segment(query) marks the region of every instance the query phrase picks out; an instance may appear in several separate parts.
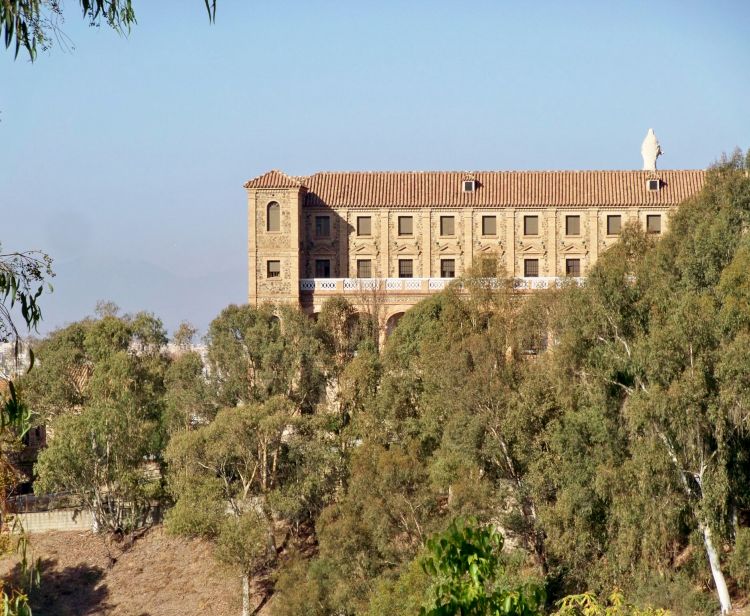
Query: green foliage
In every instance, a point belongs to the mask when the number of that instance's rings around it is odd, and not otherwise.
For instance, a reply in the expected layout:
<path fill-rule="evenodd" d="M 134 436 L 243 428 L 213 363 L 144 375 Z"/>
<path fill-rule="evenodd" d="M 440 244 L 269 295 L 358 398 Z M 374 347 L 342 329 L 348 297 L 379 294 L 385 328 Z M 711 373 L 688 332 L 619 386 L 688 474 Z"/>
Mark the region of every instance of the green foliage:
<path fill-rule="evenodd" d="M 508 589 L 502 584 L 500 554 L 503 543 L 502 535 L 494 528 L 478 526 L 475 520 L 454 520 L 446 531 L 428 540 L 426 544 L 428 553 L 422 560 L 423 569 L 433 580 L 430 603 L 419 612 L 422 616 L 483 615 L 493 616 L 506 615 L 533 616 L 539 613 L 545 601 L 544 591 L 540 588 L 532 586 L 516 589 Z"/>
<path fill-rule="evenodd" d="M 13 319 L 14 310 L 20 308 L 21 317 L 28 331 L 35 331 L 42 318 L 41 308 L 38 301 L 46 286 L 52 291 L 48 279 L 54 276 L 51 268 L 52 260 L 47 254 L 37 251 L 18 253 L 0 254 L 0 342 L 13 341 L 16 360 L 20 352 L 20 333 Z M 0 431 L 4 431 L 6 427 L 12 428 L 17 434 L 22 435 L 28 430 L 31 416 L 27 405 L 20 398 L 14 384 L 14 379 L 7 376 L 9 391 L 7 396 L 0 400 Z M 30 349 L 30 369 L 34 366 L 35 356 Z M 3 10 L 0 6 L 0 17 Z"/>
<path fill-rule="evenodd" d="M 165 397 L 165 408 L 163 422 L 168 433 L 189 429 L 194 426 L 210 421 L 215 415 L 217 411 L 217 405 L 211 391 L 210 384 L 204 373 L 204 368 L 202 360 L 199 354 L 193 351 L 185 351 L 175 357 L 166 370 L 164 381 L 166 390 Z"/>
<path fill-rule="evenodd" d="M 38 301 L 43 292 L 46 280 L 53 276 L 50 257 L 38 251 L 21 253 L 0 254 L 0 342 L 14 341 L 14 356 L 17 364 L 20 348 L 20 333 L 13 319 L 13 309 L 20 305 L 21 317 L 27 330 L 35 331 L 43 316 Z M 4 375 L 9 389 L 7 395 L 0 394 L 0 514 L 0 537 L 5 539 L 12 533 L 18 534 L 16 549 L 21 557 L 21 571 L 29 576 L 28 586 L 38 585 L 38 567 L 29 564 L 27 557 L 28 538 L 18 520 L 8 529 L 6 500 L 20 478 L 14 464 L 14 455 L 20 447 L 20 441 L 31 425 L 31 411 L 18 392 L 14 380 L 15 374 Z M 9 616 L 32 616 L 27 595 L 19 588 L 7 588 L 0 581 L 0 609 Z M 33 352 L 29 349 L 30 359 L 29 371 L 33 368 L 35 359 Z M 0 19 L 4 9 L 0 5 Z M 50 292 L 52 287 L 47 282 Z"/>
<path fill-rule="evenodd" d="M 323 304 L 317 319 L 318 335 L 324 342 L 330 354 L 334 359 L 337 372 L 341 370 L 354 356 L 358 348 L 363 341 L 377 342 L 377 329 L 372 319 L 366 314 L 358 313 L 350 302 L 342 297 L 328 298 Z"/>
<path fill-rule="evenodd" d="M 553 616 L 669 616 L 670 612 L 661 609 L 645 608 L 641 609 L 626 603 L 623 595 L 615 590 L 604 602 L 592 593 L 586 593 L 568 596 L 558 602 L 559 609 Z"/>
<path fill-rule="evenodd" d="M 0 5 L 0 25 L 6 48 L 13 46 L 16 58 L 21 49 L 25 49 L 32 61 L 37 57 L 37 48 L 46 49 L 51 45 L 53 37 L 58 34 L 63 20 L 63 3 L 58 0 L 4 0 Z M 137 23 L 132 0 L 76 0 L 83 18 L 93 25 L 104 23 L 120 34 L 128 33 L 131 27 Z M 203 0 L 211 21 L 215 21 L 216 0 Z"/>
<path fill-rule="evenodd" d="M 32 616 L 32 612 L 28 602 L 28 596 L 23 592 L 17 589 L 11 589 L 8 593 L 0 580 L 0 610 L 2 610 L 3 616 Z"/>
<path fill-rule="evenodd" d="M 738 529 L 734 548 L 729 561 L 729 570 L 737 585 L 746 592 L 750 592 L 750 528 L 742 528 Z"/>
<path fill-rule="evenodd" d="M 19 382 L 37 421 L 46 422 L 55 436 L 39 457 L 35 469 L 38 476 L 34 489 L 42 493 L 63 491 L 75 493 L 92 511 L 101 531 L 117 533 L 132 531 L 148 523 L 150 511 L 162 496 L 159 463 L 164 434 L 162 427 L 165 388 L 164 376 L 169 361 L 162 351 L 166 339 L 161 322 L 152 315 L 142 313 L 132 317 L 105 316 L 101 319 L 78 322 L 53 334 L 38 346 L 39 366 Z"/>
<path fill-rule="evenodd" d="M 277 315 L 273 305 L 256 308 L 245 306 L 228 306 L 210 325 L 207 337 L 209 372 L 217 400 L 221 406 L 233 406 L 266 400 L 275 395 L 283 395 L 294 401 L 303 412 L 311 412 L 323 393 L 325 385 L 325 357 L 322 343 L 316 334 L 315 326 L 308 317 L 299 311 L 288 307 L 279 308 Z"/>
<path fill-rule="evenodd" d="M 265 515 L 251 509 L 238 516 L 227 517 L 222 523 L 216 542 L 216 555 L 220 561 L 237 568 L 244 573 L 251 574 L 272 563 L 276 557 L 276 551 L 273 540 L 271 528 Z"/>
<path fill-rule="evenodd" d="M 367 616 L 378 616 L 385 614 L 392 616 L 414 616 L 419 613 L 423 605 L 430 586 L 430 578 L 421 565 L 421 560 L 419 556 L 398 571 L 398 575 L 379 578 L 370 596 L 368 608 L 366 612 Z"/>

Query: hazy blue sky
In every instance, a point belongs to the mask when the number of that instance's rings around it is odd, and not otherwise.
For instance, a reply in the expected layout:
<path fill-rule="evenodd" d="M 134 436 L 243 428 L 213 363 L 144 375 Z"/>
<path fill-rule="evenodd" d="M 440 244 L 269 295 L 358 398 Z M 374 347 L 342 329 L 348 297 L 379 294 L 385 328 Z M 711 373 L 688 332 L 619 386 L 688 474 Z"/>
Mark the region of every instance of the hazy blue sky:
<path fill-rule="evenodd" d="M 246 294 L 246 207 L 242 182 L 273 167 L 301 175 L 320 170 L 381 169 L 628 169 L 641 167 L 640 144 L 648 128 L 653 126 L 665 152 L 659 163 L 662 168 L 704 168 L 723 152 L 750 145 L 750 1 L 488 2 L 397 1 L 357 2 L 219 0 L 216 25 L 209 25 L 202 0 L 134 0 L 139 23 L 128 37 L 83 25 L 70 1 L 64 31 L 76 48 L 69 52 L 58 46 L 32 64 L 5 51 L 0 57 L 0 238 L 4 249 L 44 248 L 57 260 L 56 295 L 46 303 L 47 328 L 90 313 L 96 298 L 111 298 L 128 310 L 154 309 L 170 327 L 184 317 L 203 327 L 226 303 L 243 301 Z"/>

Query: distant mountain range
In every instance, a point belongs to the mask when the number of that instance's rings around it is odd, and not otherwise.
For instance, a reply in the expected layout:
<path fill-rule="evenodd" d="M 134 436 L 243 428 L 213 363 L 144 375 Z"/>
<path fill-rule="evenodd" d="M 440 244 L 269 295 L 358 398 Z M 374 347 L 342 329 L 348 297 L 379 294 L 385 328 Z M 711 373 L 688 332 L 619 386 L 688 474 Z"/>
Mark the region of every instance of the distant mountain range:
<path fill-rule="evenodd" d="M 183 319 L 189 321 L 203 333 L 212 319 L 216 317 L 223 308 L 232 303 L 243 303 L 247 301 L 247 270 L 242 265 L 207 275 L 194 276 L 175 274 L 157 265 L 138 259 L 109 258 L 105 259 L 79 258 L 64 262 L 54 262 L 56 276 L 52 281 L 54 292 L 40 298 L 44 319 L 38 330 L 43 335 L 54 329 L 94 314 L 94 310 L 98 300 L 114 301 L 121 309 L 122 313 L 131 313 L 146 310 L 161 318 L 171 333 Z"/>

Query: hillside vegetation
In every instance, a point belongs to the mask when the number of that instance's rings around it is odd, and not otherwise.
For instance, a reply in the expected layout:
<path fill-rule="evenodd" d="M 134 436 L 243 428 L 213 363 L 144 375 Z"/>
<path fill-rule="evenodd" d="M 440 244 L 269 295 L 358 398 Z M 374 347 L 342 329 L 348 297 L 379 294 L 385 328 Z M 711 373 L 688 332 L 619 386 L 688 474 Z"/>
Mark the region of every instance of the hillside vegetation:
<path fill-rule="evenodd" d="M 178 333 L 179 354 L 166 355 L 164 328 L 154 315 L 119 316 L 111 309 L 52 334 L 37 347 L 38 365 L 19 384 L 23 398 L 54 435 L 36 466 L 38 492 L 73 491 L 93 511 L 101 531 L 122 538 L 149 524 L 155 504 L 163 505 L 168 533 L 209 541 L 213 557 L 236 574 L 239 612 L 263 611 L 278 616 L 450 614 L 460 595 L 475 606 L 464 614 L 604 614 L 604 608 L 561 605 L 564 596 L 581 594 L 602 606 L 615 592 L 608 614 L 715 614 L 743 602 L 750 588 L 750 216 L 748 163 L 739 153 L 710 171 L 704 190 L 673 214 L 667 234 L 658 239 L 630 226 L 589 272 L 586 284 L 519 299 L 510 282 L 469 275 L 408 311 L 381 350 L 377 344 L 379 322 L 341 300 L 329 300 L 315 322 L 291 307 L 228 306 L 212 323 L 207 336 L 207 365 L 188 347 L 193 332 L 186 325 Z"/>

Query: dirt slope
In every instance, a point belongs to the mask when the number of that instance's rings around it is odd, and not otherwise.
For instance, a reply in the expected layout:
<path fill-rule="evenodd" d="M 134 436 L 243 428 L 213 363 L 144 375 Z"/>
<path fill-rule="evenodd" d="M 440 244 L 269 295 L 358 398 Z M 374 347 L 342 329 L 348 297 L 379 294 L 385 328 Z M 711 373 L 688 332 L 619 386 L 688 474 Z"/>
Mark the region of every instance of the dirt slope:
<path fill-rule="evenodd" d="M 204 616 L 208 614 L 232 615 L 240 613 L 240 582 L 237 576 L 219 566 L 212 557 L 210 545 L 201 541 L 176 538 L 166 535 L 160 527 L 148 532 L 125 551 L 118 545 L 106 545 L 101 538 L 90 533 L 70 532 L 36 533 L 31 537 L 33 556 L 42 558 L 42 586 L 31 594 L 34 616 Z M 0 574 L 4 578 L 13 574 L 17 560 L 6 556 L 0 560 Z"/>

